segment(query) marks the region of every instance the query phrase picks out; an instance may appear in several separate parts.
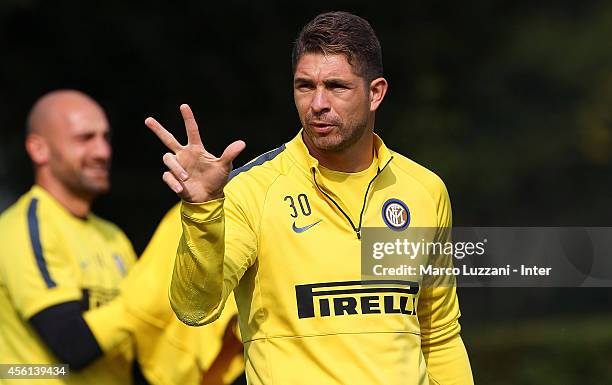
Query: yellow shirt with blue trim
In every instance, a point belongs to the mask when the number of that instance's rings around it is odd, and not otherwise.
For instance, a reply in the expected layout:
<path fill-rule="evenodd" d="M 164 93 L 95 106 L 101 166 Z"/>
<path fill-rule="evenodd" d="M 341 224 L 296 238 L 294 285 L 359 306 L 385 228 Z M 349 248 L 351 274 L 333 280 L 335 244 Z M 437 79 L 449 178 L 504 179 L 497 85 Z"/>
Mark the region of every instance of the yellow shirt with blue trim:
<path fill-rule="evenodd" d="M 178 317 L 188 324 L 197 325 L 212 322 L 221 314 L 226 298 L 234 292 L 240 316 L 241 335 L 245 344 L 246 372 L 250 384 L 345 384 L 349 383 L 397 385 L 454 384 L 468 385 L 473 383 L 468 357 L 459 333 L 459 304 L 454 286 L 419 288 L 404 302 L 405 309 L 396 311 L 403 298 L 392 298 L 390 306 L 383 304 L 387 292 L 376 293 L 382 282 L 361 281 L 361 227 L 395 226 L 397 231 L 408 226 L 447 229 L 452 225 L 450 201 L 444 184 L 435 174 L 407 158 L 388 149 L 379 137 L 375 135 L 376 172 L 366 186 L 361 178 L 346 177 L 344 183 L 356 192 L 364 191 L 359 216 L 344 201 L 346 192 L 333 191 L 326 183 L 317 160 L 309 154 L 300 132 L 293 140 L 234 171 L 224 191 L 225 198 L 199 204 L 182 202 L 183 235 L 178 247 L 169 299 Z M 392 203 L 405 207 L 406 211 L 396 210 L 386 217 L 383 208 Z"/>
<path fill-rule="evenodd" d="M 68 301 L 81 301 L 84 312 L 84 316 L 105 355 L 79 371 L 71 372 L 70 376 L 56 380 L 45 380 L 47 384 L 131 384 L 131 368 L 132 350 L 128 332 L 119 332 L 118 321 L 124 311 L 121 301 L 112 301 L 119 293 L 120 283 L 135 261 L 135 254 L 131 244 L 125 235 L 117 226 L 92 214 L 84 218 L 76 218 L 45 190 L 35 185 L 14 204 L 0 215 L 0 325 L 0 362 L 7 364 L 42 364 L 59 363 L 29 323 L 29 318 L 48 307 Z M 0 379 L 1 384 L 12 384 L 11 379 Z M 17 384 L 22 384 L 24 380 L 13 380 Z"/>

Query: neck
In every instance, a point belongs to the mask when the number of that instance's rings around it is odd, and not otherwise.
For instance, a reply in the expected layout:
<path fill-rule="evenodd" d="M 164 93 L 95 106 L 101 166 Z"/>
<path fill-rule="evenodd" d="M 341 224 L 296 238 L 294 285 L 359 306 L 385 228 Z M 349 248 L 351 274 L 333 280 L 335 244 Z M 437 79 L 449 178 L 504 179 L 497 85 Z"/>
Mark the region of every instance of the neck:
<path fill-rule="evenodd" d="M 316 148 L 307 135 L 302 134 L 303 140 L 311 156 L 318 160 L 319 164 L 328 169 L 336 171 L 351 173 L 362 171 L 366 169 L 371 165 L 373 158 L 374 136 L 371 129 L 367 129 L 359 140 L 348 147 L 339 151 L 329 151 Z"/>
<path fill-rule="evenodd" d="M 50 177 L 43 173 L 38 173 L 35 179 L 35 183 L 44 189 L 60 203 L 65 208 L 73 215 L 80 218 L 85 218 L 90 213 L 91 209 L 92 197 L 79 195 L 69 189 L 55 178 Z"/>

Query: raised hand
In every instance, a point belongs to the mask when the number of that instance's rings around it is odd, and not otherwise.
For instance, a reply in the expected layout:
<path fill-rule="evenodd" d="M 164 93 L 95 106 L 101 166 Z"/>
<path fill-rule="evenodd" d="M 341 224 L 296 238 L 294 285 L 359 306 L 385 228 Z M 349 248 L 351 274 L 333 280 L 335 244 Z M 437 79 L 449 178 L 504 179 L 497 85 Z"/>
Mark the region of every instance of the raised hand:
<path fill-rule="evenodd" d="M 152 130 L 171 152 L 167 153 L 163 156 L 163 162 L 170 169 L 163 174 L 163 181 L 184 200 L 190 202 L 204 202 L 223 197 L 223 188 L 227 184 L 233 161 L 245 147 L 245 143 L 241 140 L 231 143 L 224 151 L 221 157 L 216 157 L 205 150 L 200 137 L 197 124 L 191 109 L 187 104 L 181 104 L 180 109 L 184 122 L 188 139 L 187 145 L 183 146 L 154 118 L 148 117 L 145 121 L 145 125 Z"/>

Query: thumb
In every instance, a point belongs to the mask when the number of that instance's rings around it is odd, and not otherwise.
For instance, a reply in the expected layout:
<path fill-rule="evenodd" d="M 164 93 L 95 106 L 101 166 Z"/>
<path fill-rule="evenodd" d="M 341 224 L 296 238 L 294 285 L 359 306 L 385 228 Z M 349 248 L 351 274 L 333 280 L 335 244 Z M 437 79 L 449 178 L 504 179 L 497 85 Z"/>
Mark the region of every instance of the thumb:
<path fill-rule="evenodd" d="M 245 142 L 241 140 L 238 140 L 228 145 L 221 156 L 221 158 L 224 162 L 231 163 L 240 153 L 246 146 Z"/>

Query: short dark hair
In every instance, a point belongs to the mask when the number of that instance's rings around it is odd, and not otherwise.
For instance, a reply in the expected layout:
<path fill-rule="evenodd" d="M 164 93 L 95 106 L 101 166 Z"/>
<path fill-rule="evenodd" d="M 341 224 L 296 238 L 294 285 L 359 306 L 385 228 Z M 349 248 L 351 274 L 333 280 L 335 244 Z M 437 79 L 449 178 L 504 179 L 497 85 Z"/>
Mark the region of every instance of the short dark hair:
<path fill-rule="evenodd" d="M 355 73 L 369 81 L 383 75 L 382 53 L 379 41 L 373 29 L 365 19 L 347 12 L 337 11 L 320 14 L 303 27 L 294 44 L 292 58 L 292 66 L 294 73 L 298 61 L 305 53 L 338 54 L 343 54 L 354 69 Z"/>

